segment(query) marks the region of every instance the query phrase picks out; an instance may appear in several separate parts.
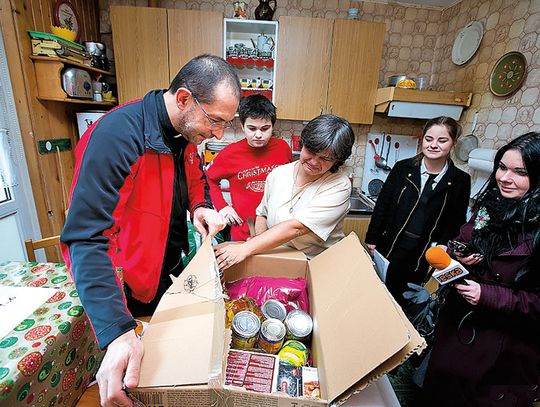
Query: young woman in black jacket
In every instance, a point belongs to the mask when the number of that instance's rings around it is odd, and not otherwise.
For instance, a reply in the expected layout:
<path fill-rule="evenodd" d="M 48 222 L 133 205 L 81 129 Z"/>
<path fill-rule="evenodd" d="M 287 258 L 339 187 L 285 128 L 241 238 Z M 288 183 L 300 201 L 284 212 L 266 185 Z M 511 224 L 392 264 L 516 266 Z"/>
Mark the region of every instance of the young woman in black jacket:
<path fill-rule="evenodd" d="M 422 139 L 422 150 L 420 154 L 412 158 L 399 161 L 390 172 L 377 200 L 366 237 L 366 243 L 373 255 L 375 249 L 390 261 L 386 278 L 386 286 L 399 304 L 406 305 L 402 294 L 408 290 L 407 283 L 421 284 L 426 277 L 428 265 L 424 257 L 425 250 L 434 244 L 446 245 L 448 241 L 458 235 L 460 226 L 465 223 L 470 191 L 470 176 L 455 166 L 449 156 L 461 132 L 461 127 L 454 119 L 442 116 L 429 120 L 424 127 Z"/>

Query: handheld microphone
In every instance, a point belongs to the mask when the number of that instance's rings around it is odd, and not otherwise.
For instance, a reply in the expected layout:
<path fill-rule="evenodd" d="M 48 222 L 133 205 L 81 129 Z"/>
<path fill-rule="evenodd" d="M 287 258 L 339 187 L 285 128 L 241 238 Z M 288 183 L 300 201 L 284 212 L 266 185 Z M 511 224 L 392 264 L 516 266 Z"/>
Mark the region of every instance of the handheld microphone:
<path fill-rule="evenodd" d="M 450 256 L 441 248 L 436 246 L 429 248 L 426 252 L 425 257 L 429 264 L 437 270 L 432 275 L 435 280 L 437 280 L 440 285 L 444 285 L 464 277 L 470 273 L 458 262 L 450 258 Z"/>

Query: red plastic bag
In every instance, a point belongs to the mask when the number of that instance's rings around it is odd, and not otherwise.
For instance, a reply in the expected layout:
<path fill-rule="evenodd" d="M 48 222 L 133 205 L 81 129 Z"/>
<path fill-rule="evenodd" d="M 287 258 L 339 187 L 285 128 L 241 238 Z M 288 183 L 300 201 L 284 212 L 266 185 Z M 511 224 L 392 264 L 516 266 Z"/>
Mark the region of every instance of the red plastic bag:
<path fill-rule="evenodd" d="M 253 298 L 259 307 L 267 300 L 274 299 L 279 301 L 284 304 L 288 312 L 294 309 L 300 309 L 309 313 L 309 305 L 306 282 L 304 278 L 297 278 L 293 279 L 285 278 L 276 278 L 257 276 L 253 276 L 224 284 L 231 300 L 237 299 L 243 296 L 247 296 Z"/>

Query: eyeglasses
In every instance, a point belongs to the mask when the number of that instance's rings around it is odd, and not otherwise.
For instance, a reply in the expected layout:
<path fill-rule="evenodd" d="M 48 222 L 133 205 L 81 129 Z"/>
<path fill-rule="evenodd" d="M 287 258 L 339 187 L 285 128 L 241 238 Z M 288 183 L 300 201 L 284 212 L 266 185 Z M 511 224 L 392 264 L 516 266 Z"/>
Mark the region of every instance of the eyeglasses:
<path fill-rule="evenodd" d="M 210 124 L 209 128 L 214 130 L 221 129 L 228 129 L 233 127 L 232 121 L 228 121 L 218 120 L 213 118 L 207 113 L 198 100 L 192 93 L 193 100 L 195 101 L 202 111 L 208 121 L 209 121 Z"/>

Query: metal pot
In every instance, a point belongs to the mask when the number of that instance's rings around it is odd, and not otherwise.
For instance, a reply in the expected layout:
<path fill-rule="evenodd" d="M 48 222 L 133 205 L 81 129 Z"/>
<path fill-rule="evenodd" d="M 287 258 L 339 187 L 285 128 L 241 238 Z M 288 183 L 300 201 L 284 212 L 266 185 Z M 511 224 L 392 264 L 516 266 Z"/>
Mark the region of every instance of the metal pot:
<path fill-rule="evenodd" d="M 389 76 L 387 80 L 388 81 L 388 85 L 386 86 L 395 87 L 398 82 L 405 79 L 407 79 L 409 78 L 405 75 L 391 75 L 393 76 Z"/>
<path fill-rule="evenodd" d="M 106 47 L 104 43 L 99 42 L 85 41 L 83 44 L 85 47 L 88 53 L 92 56 L 101 56 L 105 54 L 105 51 Z"/>

